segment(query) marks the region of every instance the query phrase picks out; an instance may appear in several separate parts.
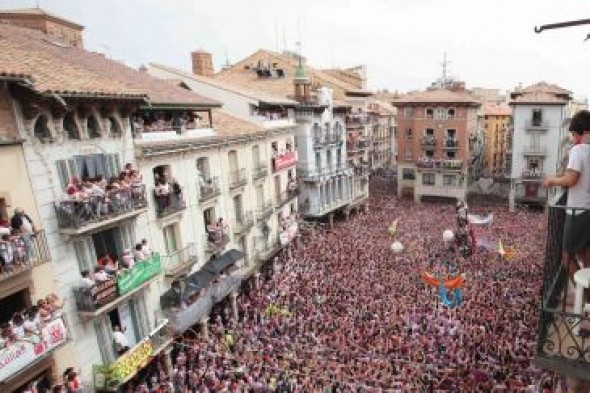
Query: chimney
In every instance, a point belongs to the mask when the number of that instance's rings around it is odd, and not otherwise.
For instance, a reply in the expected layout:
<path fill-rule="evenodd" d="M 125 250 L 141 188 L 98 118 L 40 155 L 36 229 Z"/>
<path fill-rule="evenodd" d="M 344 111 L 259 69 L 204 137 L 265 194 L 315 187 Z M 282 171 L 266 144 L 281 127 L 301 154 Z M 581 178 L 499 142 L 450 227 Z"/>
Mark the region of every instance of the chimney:
<path fill-rule="evenodd" d="M 214 77 L 214 72 L 212 58 L 212 54 L 209 53 L 202 50 L 191 52 L 192 64 L 192 68 L 193 74 L 208 77 Z"/>

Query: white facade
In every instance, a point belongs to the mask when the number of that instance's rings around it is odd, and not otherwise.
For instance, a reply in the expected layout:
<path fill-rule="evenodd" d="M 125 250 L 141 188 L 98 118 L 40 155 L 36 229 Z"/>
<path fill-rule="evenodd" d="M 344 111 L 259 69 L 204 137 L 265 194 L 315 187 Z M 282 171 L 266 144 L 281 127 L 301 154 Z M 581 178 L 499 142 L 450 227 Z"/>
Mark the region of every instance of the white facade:
<path fill-rule="evenodd" d="M 567 130 L 564 126 L 568 113 L 566 104 L 559 105 L 551 104 L 526 104 L 512 103 L 513 109 L 512 157 L 511 170 L 512 189 L 510 195 L 510 202 L 511 206 L 520 201 L 525 202 L 544 202 L 547 198 L 547 191 L 542 185 L 542 181 L 545 175 L 552 175 L 557 173 L 562 159 L 562 141 L 568 137 Z"/>

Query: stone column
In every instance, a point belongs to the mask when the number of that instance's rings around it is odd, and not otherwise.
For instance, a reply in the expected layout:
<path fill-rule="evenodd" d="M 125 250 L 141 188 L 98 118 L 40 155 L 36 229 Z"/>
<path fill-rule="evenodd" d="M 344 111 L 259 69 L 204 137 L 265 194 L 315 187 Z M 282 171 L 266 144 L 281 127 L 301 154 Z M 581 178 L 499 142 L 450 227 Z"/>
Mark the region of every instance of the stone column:
<path fill-rule="evenodd" d="M 200 323 L 201 335 L 204 340 L 208 340 L 209 338 L 209 334 L 208 323 L 209 317 L 205 317 L 201 319 Z"/>
<path fill-rule="evenodd" d="M 239 319 L 239 315 L 237 301 L 238 294 L 235 290 L 230 293 L 230 300 L 231 306 L 232 316 L 235 322 L 237 323 Z"/>

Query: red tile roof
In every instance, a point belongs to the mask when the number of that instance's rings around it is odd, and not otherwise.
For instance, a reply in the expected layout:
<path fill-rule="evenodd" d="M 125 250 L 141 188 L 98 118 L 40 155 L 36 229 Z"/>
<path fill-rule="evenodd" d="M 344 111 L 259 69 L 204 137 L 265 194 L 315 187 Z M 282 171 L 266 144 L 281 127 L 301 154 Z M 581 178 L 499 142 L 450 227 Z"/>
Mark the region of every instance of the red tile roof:
<path fill-rule="evenodd" d="M 562 105 L 567 103 L 571 98 L 571 92 L 556 85 L 545 82 L 539 82 L 520 90 L 514 91 L 511 95 L 512 100 L 510 104 L 533 104 Z"/>
<path fill-rule="evenodd" d="M 485 102 L 483 110 L 484 110 L 484 115 L 493 116 L 511 116 L 512 112 L 511 108 L 505 103 Z"/>
<path fill-rule="evenodd" d="M 435 89 L 433 90 L 428 90 L 424 91 L 412 92 L 392 100 L 393 104 L 403 104 L 434 103 L 432 104 L 441 103 L 465 104 L 478 106 L 481 105 L 479 101 L 464 91 L 458 92 L 445 89 Z"/>
<path fill-rule="evenodd" d="M 153 77 L 145 73 L 140 72 L 121 63 L 107 58 L 103 55 L 55 42 L 51 37 L 39 31 L 0 23 L 0 75 L 15 75 L 29 77 L 32 82 L 31 88 L 41 94 L 57 94 L 65 96 L 88 96 L 95 97 L 146 98 L 153 105 L 180 107 L 209 107 L 220 106 L 217 102 Z"/>
<path fill-rule="evenodd" d="M 49 20 L 60 22 L 71 26 L 79 30 L 83 30 L 84 26 L 47 11 L 41 8 L 37 7 L 36 8 L 10 9 L 0 10 L 0 19 L 4 16 L 10 17 L 11 16 L 32 16 L 43 17 Z"/>

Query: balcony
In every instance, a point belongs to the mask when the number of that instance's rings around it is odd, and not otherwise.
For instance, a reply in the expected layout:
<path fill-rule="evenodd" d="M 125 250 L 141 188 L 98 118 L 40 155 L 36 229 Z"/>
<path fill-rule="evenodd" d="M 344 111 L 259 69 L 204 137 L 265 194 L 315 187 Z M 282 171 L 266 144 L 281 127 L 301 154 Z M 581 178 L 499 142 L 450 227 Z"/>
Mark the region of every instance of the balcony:
<path fill-rule="evenodd" d="M 80 235 L 99 228 L 117 223 L 121 221 L 133 218 L 146 211 L 147 207 L 147 200 L 145 186 L 141 185 L 140 187 L 135 187 L 131 189 L 121 190 L 110 194 L 108 200 L 104 197 L 91 197 L 84 201 L 62 201 L 54 204 L 59 229 L 60 233 L 68 235 Z"/>
<path fill-rule="evenodd" d="M 165 272 L 166 276 L 174 277 L 191 268 L 198 260 L 198 251 L 195 243 L 189 243 L 186 247 L 162 257 Z"/>
<path fill-rule="evenodd" d="M 297 164 L 298 158 L 297 152 L 288 150 L 280 154 L 273 156 L 272 161 L 273 172 L 275 172 L 289 168 Z"/>
<path fill-rule="evenodd" d="M 222 252 L 225 248 L 229 242 L 230 237 L 226 230 L 218 231 L 220 230 L 209 230 L 208 234 L 204 236 L 205 252 L 209 254 L 216 254 Z"/>
<path fill-rule="evenodd" d="M 347 116 L 346 120 L 346 124 L 347 128 L 355 128 L 367 125 L 371 124 L 370 123 L 370 119 L 368 115 L 364 114 L 355 114 Z"/>
<path fill-rule="evenodd" d="M 55 318 L 42 326 L 40 334 L 36 334 L 26 338 L 9 344 L 0 351 L 0 361 L 2 365 L 0 369 L 0 383 L 20 373 L 25 372 L 31 366 L 50 355 L 54 350 L 63 345 L 68 341 L 69 334 L 66 323 L 61 316 Z"/>
<path fill-rule="evenodd" d="M 245 233 L 254 226 L 254 221 L 252 212 L 248 211 L 238 216 L 235 221 L 233 230 L 235 235 L 241 235 Z"/>
<path fill-rule="evenodd" d="M 28 257 L 26 251 L 26 243 L 22 236 L 15 237 L 11 242 L 0 244 L 0 254 L 4 261 L 4 265 L 1 269 L 0 278 L 0 284 L 4 281 L 6 281 L 13 277 L 22 273 L 27 272 L 38 266 L 50 261 L 50 254 L 44 230 L 40 230 L 30 237 L 30 249 Z M 21 245 L 19 244 L 25 244 L 24 252 L 23 254 L 13 251 Z M 8 249 L 10 248 L 12 252 Z"/>
<path fill-rule="evenodd" d="M 186 209 L 186 203 L 184 197 L 182 193 L 178 194 L 171 193 L 167 195 L 157 196 L 154 191 L 154 197 L 156 201 L 156 214 L 158 219 L 162 219 L 170 216 L 176 213 L 178 213 Z"/>
<path fill-rule="evenodd" d="M 327 137 L 321 136 L 314 136 L 313 139 L 313 148 L 317 150 L 327 146 L 328 145 L 328 141 Z"/>
<path fill-rule="evenodd" d="M 268 174 L 268 167 L 267 163 L 258 163 L 253 169 L 252 180 L 255 181 L 263 178 L 267 176 Z"/>
<path fill-rule="evenodd" d="M 338 146 L 342 144 L 342 136 L 340 133 L 334 132 L 330 132 L 327 137 L 327 141 L 328 145 L 333 146 Z"/>
<path fill-rule="evenodd" d="M 292 118 L 282 117 L 284 118 L 270 119 L 266 118 L 262 120 L 261 121 L 262 126 L 265 128 L 277 128 L 290 127 L 295 125 L 295 120 L 296 119 Z"/>
<path fill-rule="evenodd" d="M 351 154 L 363 153 L 363 150 L 360 145 L 360 142 L 354 141 L 356 142 L 351 141 L 347 141 L 346 143 L 347 153 L 353 155 Z"/>
<path fill-rule="evenodd" d="M 319 168 L 303 169 L 297 169 L 297 176 L 305 181 L 314 182 L 318 181 L 325 176 L 329 174 L 328 168 L 317 167 Z"/>
<path fill-rule="evenodd" d="M 132 378 L 154 357 L 161 353 L 165 348 L 169 346 L 173 339 L 169 334 L 169 322 L 166 318 L 145 338 L 116 359 L 113 363 L 93 366 L 94 382 L 94 387 L 95 391 L 119 391 L 120 386 Z"/>
<path fill-rule="evenodd" d="M 544 132 L 548 130 L 549 126 L 548 122 L 545 121 L 527 120 L 525 124 L 525 128 L 527 131 L 540 132 Z"/>
<path fill-rule="evenodd" d="M 268 239 L 261 237 L 256 237 L 254 240 L 254 245 L 255 253 L 256 257 L 260 263 L 270 260 L 280 250 L 281 246 L 278 239 Z"/>
<path fill-rule="evenodd" d="M 218 177 L 212 177 L 204 176 L 202 180 L 199 181 L 197 185 L 199 190 L 199 201 L 202 203 L 212 199 L 220 195 L 221 195 L 221 190 L 219 185 L 219 181 Z"/>
<path fill-rule="evenodd" d="M 257 221 L 261 221 L 271 216 L 274 211 L 273 205 L 271 201 L 266 201 L 263 205 L 258 205 L 258 209 L 256 213 L 256 217 Z"/>
<path fill-rule="evenodd" d="M 289 190 L 282 192 L 278 195 L 276 197 L 276 206 L 277 208 L 281 208 L 290 202 L 297 197 L 299 193 L 298 189 L 292 189 L 294 190 Z"/>
<path fill-rule="evenodd" d="M 243 186 L 247 184 L 248 180 L 247 177 L 246 170 L 247 169 L 243 168 L 242 169 L 231 171 L 229 175 L 229 188 L 232 189 L 238 188 Z"/>
<path fill-rule="evenodd" d="M 458 150 L 459 148 L 459 142 L 457 139 L 453 138 L 445 138 L 443 144 L 443 150 L 450 150 L 448 151 Z"/>
<path fill-rule="evenodd" d="M 432 135 L 427 135 L 423 137 L 421 141 L 421 145 L 426 148 L 431 147 L 429 148 L 434 148 L 436 145 L 436 138 Z"/>
<path fill-rule="evenodd" d="M 522 149 L 522 154 L 526 156 L 545 156 L 546 154 L 546 147 L 544 146 L 534 146 L 528 145 L 530 146 L 524 146 Z"/>
<path fill-rule="evenodd" d="M 463 161 L 456 159 L 437 159 L 424 157 L 416 160 L 416 164 L 417 168 L 422 169 L 432 169 L 454 171 L 461 171 L 463 168 Z"/>
<path fill-rule="evenodd" d="M 145 261 L 138 262 L 131 268 L 104 282 L 95 284 L 91 287 L 74 287 L 73 289 L 77 310 L 80 317 L 85 318 L 92 318 L 109 311 L 116 307 L 119 303 L 128 298 L 148 285 L 153 279 L 159 275 L 162 269 L 160 254 L 154 253 L 151 258 Z"/>
<path fill-rule="evenodd" d="M 542 185 L 542 182 L 537 182 L 525 181 L 523 182 L 517 182 L 515 185 L 515 200 L 521 203 L 544 204 L 547 200 L 548 196 L 548 192 L 547 188 Z"/>
<path fill-rule="evenodd" d="M 542 172 L 535 170 L 523 170 L 521 174 L 521 178 L 522 180 L 533 181 L 541 181 L 545 178 L 545 174 Z"/>
<path fill-rule="evenodd" d="M 279 239 L 281 246 L 285 246 L 290 243 L 298 236 L 299 232 L 299 224 L 295 215 L 291 214 L 282 220 L 280 224 Z"/>
<path fill-rule="evenodd" d="M 582 331 L 590 326 L 590 319 L 585 312 L 580 310 L 576 311 L 570 301 L 575 297 L 568 286 L 569 279 L 562 261 L 562 254 L 564 227 L 567 214 L 574 213 L 568 216 L 573 220 L 580 216 L 576 213 L 565 208 L 566 196 L 562 195 L 555 204 L 550 205 L 548 209 L 548 222 L 543 273 L 541 312 L 537 328 L 537 341 L 535 357 L 535 363 L 540 367 L 569 377 L 586 380 L 590 380 L 590 362 L 588 358 L 588 353 L 590 349 L 590 337 Z M 582 302 L 581 306 L 583 311 L 587 307 Z"/>

